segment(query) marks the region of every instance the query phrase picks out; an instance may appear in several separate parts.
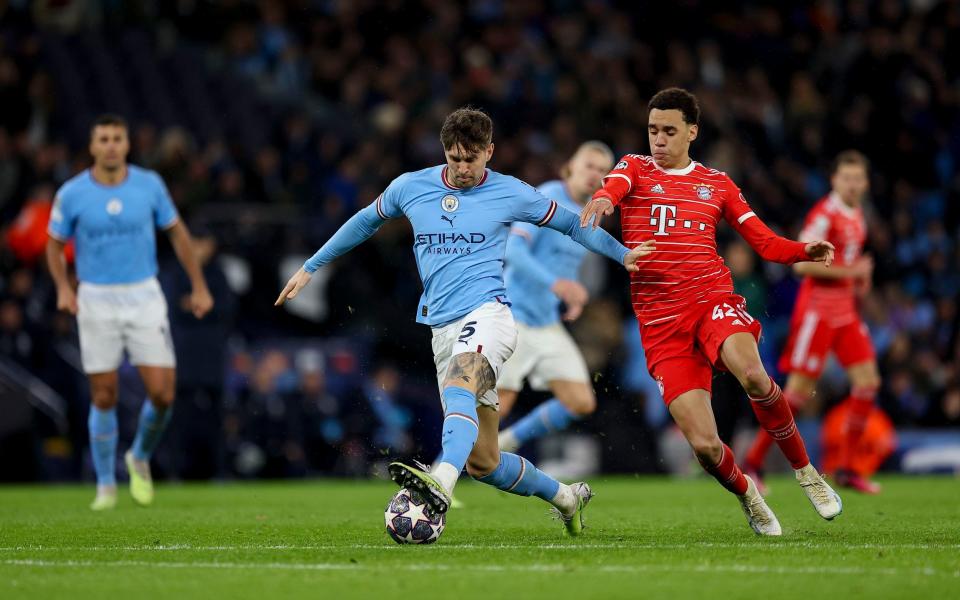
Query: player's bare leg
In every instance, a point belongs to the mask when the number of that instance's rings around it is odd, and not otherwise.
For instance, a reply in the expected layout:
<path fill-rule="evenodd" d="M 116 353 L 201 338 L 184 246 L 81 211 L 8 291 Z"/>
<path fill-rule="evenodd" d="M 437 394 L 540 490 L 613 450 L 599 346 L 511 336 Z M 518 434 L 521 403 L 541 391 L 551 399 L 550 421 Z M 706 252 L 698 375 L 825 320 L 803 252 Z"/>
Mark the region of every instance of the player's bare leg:
<path fill-rule="evenodd" d="M 718 434 L 708 391 L 701 389 L 696 389 L 685 392 L 670 402 L 669 409 L 674 420 L 690 444 L 697 458 L 705 470 L 716 478 L 719 483 L 737 496 L 750 526 L 758 535 L 779 536 L 782 532 L 778 519 L 767 505 L 753 482 L 743 474 L 737 466 L 732 450 L 721 441 Z"/>
<path fill-rule="evenodd" d="M 536 496 L 550 503 L 556 509 L 556 513 L 563 522 L 568 534 L 574 536 L 579 535 L 583 528 L 583 511 L 593 495 L 589 486 L 582 482 L 569 485 L 558 482 L 538 469 L 530 461 L 517 455 L 501 450 L 498 441 L 499 417 L 496 411 L 486 405 L 478 408 L 479 424 L 479 435 L 467 462 L 467 472 L 476 480 L 491 485 L 509 493 L 526 496 Z"/>
<path fill-rule="evenodd" d="M 519 390 L 510 390 L 502 388 L 498 388 L 497 394 L 499 399 L 499 409 L 498 413 L 501 421 L 508 417 L 516 403 L 519 394 Z"/>
<path fill-rule="evenodd" d="M 137 432 L 131 449 L 126 452 L 124 457 L 130 480 L 130 493 L 134 500 L 143 507 L 153 503 L 154 493 L 149 461 L 152 454 L 159 442 L 171 416 L 176 384 L 175 369 L 166 367 L 146 366 L 138 367 L 148 397 L 141 409 Z"/>
<path fill-rule="evenodd" d="M 117 494 L 115 472 L 115 466 L 118 432 L 116 409 L 118 394 L 118 371 L 111 372 L 90 374 L 89 379 L 91 394 L 91 407 L 88 422 L 91 452 L 97 480 L 97 495 L 89 507 L 95 511 L 112 510 L 117 504 Z"/>
<path fill-rule="evenodd" d="M 827 483 L 811 464 L 802 439 L 796 426 L 791 409 L 784 397 L 781 389 L 766 372 L 760 359 L 755 338 L 750 333 L 740 332 L 732 335 L 723 342 L 720 353 L 724 364 L 738 380 L 750 398 L 751 405 L 761 425 L 774 439 L 795 470 L 796 478 L 819 515 L 828 521 L 842 512 L 842 503 L 839 496 Z"/>
<path fill-rule="evenodd" d="M 596 397 L 591 387 L 584 382 L 567 380 L 551 380 L 548 385 L 555 397 L 540 405 L 512 426 L 500 433 L 500 448 L 513 453 L 521 446 L 531 440 L 546 434 L 567 428 L 571 422 L 582 419 L 592 414 L 596 409 Z M 501 396 L 501 411 L 503 406 L 503 400 Z"/>
<path fill-rule="evenodd" d="M 875 359 L 849 366 L 847 370 L 851 386 L 851 393 L 847 401 L 849 408 L 844 444 L 843 465 L 836 474 L 836 480 L 839 486 L 850 488 L 862 493 L 873 494 L 880 493 L 880 485 L 860 475 L 852 468 L 857 446 L 863 434 L 869 416 L 875 404 L 876 393 L 880 386 L 880 377 Z"/>
<path fill-rule="evenodd" d="M 767 495 L 767 488 L 763 481 L 763 467 L 766 456 L 774 442 L 773 438 L 769 434 L 761 425 L 745 458 L 744 469 L 745 473 L 753 478 L 762 494 Z M 797 372 L 789 374 L 783 394 L 794 415 L 811 398 L 816 386 L 816 380 L 806 375 Z"/>

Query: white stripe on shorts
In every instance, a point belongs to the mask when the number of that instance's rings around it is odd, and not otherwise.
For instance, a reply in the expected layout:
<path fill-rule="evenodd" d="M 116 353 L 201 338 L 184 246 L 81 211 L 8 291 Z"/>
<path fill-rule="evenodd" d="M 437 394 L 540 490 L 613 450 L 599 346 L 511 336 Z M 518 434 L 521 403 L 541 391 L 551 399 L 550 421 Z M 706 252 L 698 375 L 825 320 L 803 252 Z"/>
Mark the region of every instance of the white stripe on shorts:
<path fill-rule="evenodd" d="M 816 312 L 808 311 L 804 316 L 801 326 L 798 332 L 796 343 L 791 356 L 791 365 L 796 368 L 802 368 L 806 361 L 813 335 L 815 333 L 819 319 Z"/>

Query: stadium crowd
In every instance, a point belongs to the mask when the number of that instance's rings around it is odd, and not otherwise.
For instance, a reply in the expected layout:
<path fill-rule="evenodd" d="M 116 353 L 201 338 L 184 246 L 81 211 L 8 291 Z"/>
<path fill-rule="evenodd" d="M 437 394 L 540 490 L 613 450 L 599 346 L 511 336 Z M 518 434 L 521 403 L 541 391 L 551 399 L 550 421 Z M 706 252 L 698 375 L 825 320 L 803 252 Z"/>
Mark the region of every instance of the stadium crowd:
<path fill-rule="evenodd" d="M 315 307 L 287 314 L 271 308 L 282 281 L 352 213 L 375 198 L 394 175 L 440 162 L 439 125 L 446 112 L 465 103 L 484 108 L 495 119 L 495 169 L 535 184 L 554 178 L 564 160 L 583 139 L 604 139 L 618 154 L 647 151 L 645 101 L 662 86 L 681 85 L 698 94 L 704 115 L 693 158 L 730 174 L 762 219 L 795 237 L 807 209 L 827 191 L 830 159 L 847 147 L 862 150 L 872 161 L 867 248 L 875 259 L 874 283 L 862 306 L 879 354 L 883 384 L 880 403 L 898 426 L 960 427 L 960 1 L 824 0 L 800 7 L 774 2 L 719 4 L 690 0 L 670 3 L 548 0 L 398 1 L 126 2 L 113 4 L 76 1 L 59 3 L 0 2 L 0 268 L 0 356 L 26 368 L 76 404 L 83 380 L 76 367 L 74 324 L 55 312 L 55 294 L 41 261 L 47 215 L 57 186 L 88 164 L 85 129 L 95 112 L 121 109 L 131 124 L 132 162 L 159 171 L 186 221 L 200 231 L 218 310 L 177 349 L 187 385 L 207 389 L 230 409 L 261 401 L 267 415 L 275 379 L 310 413 L 330 448 L 344 443 L 337 432 L 354 431 L 357 445 L 412 451 L 409 419 L 398 406 L 378 413 L 374 378 L 403 378 L 405 387 L 430 396 L 432 361 L 423 351 L 428 332 L 412 321 L 419 290 L 407 224 L 393 223 L 329 270 Z M 623 276 L 611 269 L 589 284 L 597 300 L 572 328 L 599 383 L 598 430 L 613 411 L 646 414 L 644 428 L 663 424 L 656 389 L 643 374 L 643 360 Z M 727 230 L 720 246 L 752 313 L 764 320 L 764 361 L 772 368 L 783 343 L 797 282 L 788 269 L 762 264 Z M 256 350 L 259 340 L 330 336 L 360 339 L 371 355 L 366 382 L 332 400 L 295 360 Z M 379 421 L 351 429 L 351 406 L 365 396 Z M 170 263 L 161 273 L 173 312 L 177 312 L 177 265 Z M 91 83 L 83 107 L 72 101 L 70 67 Z M 125 66 L 124 44 L 145 48 L 141 65 Z M 300 457 L 304 447 L 282 443 L 277 456 Z M 101 78 L 99 64 L 117 65 L 123 77 Z M 198 115 L 188 97 L 195 94 L 211 108 Z M 222 419 L 228 437 L 241 430 L 229 414 Z M 146 98 L 168 98 L 161 115 Z M 201 59 L 184 67 L 179 51 Z M 56 47 L 76 50 L 70 63 Z"/>

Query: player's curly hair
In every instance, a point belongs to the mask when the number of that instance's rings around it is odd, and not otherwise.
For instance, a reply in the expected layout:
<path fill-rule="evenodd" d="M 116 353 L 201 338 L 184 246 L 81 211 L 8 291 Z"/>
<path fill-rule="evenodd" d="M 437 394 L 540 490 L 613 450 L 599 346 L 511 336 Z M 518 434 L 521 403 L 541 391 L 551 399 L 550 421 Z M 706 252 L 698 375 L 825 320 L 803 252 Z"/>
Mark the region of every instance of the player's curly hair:
<path fill-rule="evenodd" d="M 489 116 L 481 110 L 467 106 L 458 109 L 447 116 L 441 129 L 440 136 L 442 144 L 446 151 L 458 145 L 466 151 L 472 153 L 478 153 L 487 148 L 492 141 L 493 129 L 493 123 Z"/>
<path fill-rule="evenodd" d="M 648 103 L 648 109 L 671 110 L 671 109 L 680 110 L 683 116 L 684 122 L 693 125 L 699 123 L 700 113 L 700 109 L 696 96 L 685 89 L 674 87 L 662 90 L 655 94 Z"/>

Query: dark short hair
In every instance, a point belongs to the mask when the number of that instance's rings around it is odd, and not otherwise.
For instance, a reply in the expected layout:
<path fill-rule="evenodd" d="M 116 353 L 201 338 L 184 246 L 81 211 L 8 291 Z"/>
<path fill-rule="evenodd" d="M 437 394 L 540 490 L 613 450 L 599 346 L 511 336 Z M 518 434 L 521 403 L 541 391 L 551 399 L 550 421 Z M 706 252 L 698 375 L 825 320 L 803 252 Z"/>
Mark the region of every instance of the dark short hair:
<path fill-rule="evenodd" d="M 648 109 L 671 110 L 675 109 L 681 111 L 684 122 L 692 125 L 699 123 L 700 113 L 700 109 L 696 96 L 685 89 L 673 87 L 662 90 L 655 94 L 648 103 Z"/>
<path fill-rule="evenodd" d="M 492 142 L 493 124 L 489 116 L 483 111 L 470 107 L 464 107 L 456 110 L 447 116 L 442 126 L 440 136 L 442 144 L 446 151 L 458 145 L 468 152 L 473 153 L 478 153 L 485 149 Z"/>
<path fill-rule="evenodd" d="M 112 113 L 105 113 L 98 116 L 93 123 L 90 130 L 92 135 L 96 127 L 101 126 L 118 126 L 128 130 L 128 123 L 122 116 Z"/>
<path fill-rule="evenodd" d="M 840 167 L 846 165 L 855 165 L 863 167 L 864 171 L 869 173 L 869 159 L 862 153 L 856 150 L 850 149 L 841 152 L 837 155 L 832 164 L 830 174 L 836 174 Z"/>

